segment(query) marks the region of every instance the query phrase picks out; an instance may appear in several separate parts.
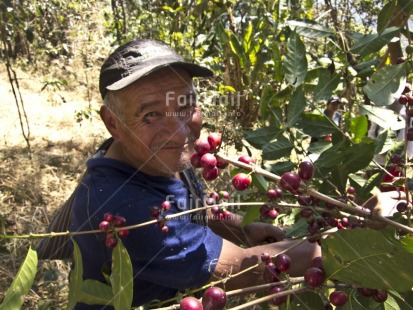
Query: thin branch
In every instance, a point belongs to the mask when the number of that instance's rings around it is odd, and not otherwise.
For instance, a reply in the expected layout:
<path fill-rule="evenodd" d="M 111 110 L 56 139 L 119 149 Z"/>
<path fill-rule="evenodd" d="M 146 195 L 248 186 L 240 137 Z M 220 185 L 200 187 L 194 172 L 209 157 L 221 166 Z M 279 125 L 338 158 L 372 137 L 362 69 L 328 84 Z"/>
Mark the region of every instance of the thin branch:
<path fill-rule="evenodd" d="M 305 191 L 311 196 L 317 198 L 326 202 L 332 205 L 339 207 L 340 209 L 352 212 L 357 212 L 359 215 L 369 219 L 378 221 L 389 225 L 393 227 L 413 234 L 413 228 L 404 225 L 382 216 L 378 213 L 363 209 L 362 207 L 357 205 L 353 206 L 348 206 L 347 204 L 330 197 L 319 192 L 302 184 L 300 188 Z M 222 154 L 216 154 L 219 158 L 236 166 L 250 171 L 261 175 L 267 178 L 276 182 L 280 181 L 281 177 L 277 175 L 267 171 L 257 166 L 250 165 L 230 158 Z"/>

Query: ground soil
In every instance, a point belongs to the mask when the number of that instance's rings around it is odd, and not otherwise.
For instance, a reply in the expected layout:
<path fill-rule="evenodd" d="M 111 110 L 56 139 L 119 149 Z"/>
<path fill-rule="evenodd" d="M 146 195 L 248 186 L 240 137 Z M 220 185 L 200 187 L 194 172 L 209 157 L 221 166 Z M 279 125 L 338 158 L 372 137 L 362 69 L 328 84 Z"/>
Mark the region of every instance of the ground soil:
<path fill-rule="evenodd" d="M 44 232 L 54 211 L 70 194 L 83 170 L 85 161 L 99 143 L 107 137 L 106 131 L 95 111 L 100 105 L 98 98 L 89 100 L 87 90 L 83 85 L 69 91 L 50 86 L 45 87 L 44 78 L 21 71 L 16 72 L 19 87 L 13 82 L 15 94 L 7 75 L 3 67 L 0 71 L 0 193 L 0 229 L 10 235 L 19 235 Z M 40 261 L 35 282 L 21 309 L 65 309 L 68 291 L 67 280 L 69 263 L 65 261 Z M 12 282 L 27 252 L 29 245 L 29 239 L 17 240 L 0 240 L 0 302 L 3 298 L 5 292 Z M 89 119 L 78 120 L 78 115 L 90 115 Z M 22 125 L 29 138 L 27 143 L 22 132 Z M 26 113 L 29 127 L 27 128 L 23 112 L 23 106 Z M 19 101 L 20 109 L 16 108 Z M 23 118 L 19 117 L 19 110 Z"/>

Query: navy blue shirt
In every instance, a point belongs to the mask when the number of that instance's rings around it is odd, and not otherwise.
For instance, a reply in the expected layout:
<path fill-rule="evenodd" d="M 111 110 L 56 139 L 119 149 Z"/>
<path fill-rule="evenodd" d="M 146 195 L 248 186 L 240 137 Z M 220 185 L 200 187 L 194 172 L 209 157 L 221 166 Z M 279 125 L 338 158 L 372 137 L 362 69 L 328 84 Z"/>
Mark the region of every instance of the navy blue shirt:
<path fill-rule="evenodd" d="M 167 220 L 168 232 L 164 235 L 157 225 L 153 224 L 130 230 L 129 235 L 122 239 L 132 261 L 134 276 L 134 291 L 133 306 L 142 305 L 154 300 L 164 300 L 175 296 L 179 290 L 205 285 L 213 272 L 222 248 L 222 238 L 213 233 L 208 227 L 194 223 L 191 219 L 191 215 L 184 215 L 172 220 Z M 174 178 L 149 176 L 124 163 L 109 158 L 90 158 L 87 163 L 88 171 L 81 182 L 75 198 L 71 222 L 70 231 L 81 231 L 96 230 L 107 212 L 125 217 L 127 226 L 149 221 L 151 217 L 151 207 L 160 205 L 165 200 L 173 201 L 171 208 L 166 214 L 174 214 L 189 209 L 188 191 L 183 182 Z M 74 237 L 81 251 L 83 266 L 83 278 L 106 282 L 101 269 L 111 269 L 111 250 L 105 246 L 106 233 L 79 235 Z M 76 309 L 102 309 L 102 306 L 94 307 L 78 304 Z"/>

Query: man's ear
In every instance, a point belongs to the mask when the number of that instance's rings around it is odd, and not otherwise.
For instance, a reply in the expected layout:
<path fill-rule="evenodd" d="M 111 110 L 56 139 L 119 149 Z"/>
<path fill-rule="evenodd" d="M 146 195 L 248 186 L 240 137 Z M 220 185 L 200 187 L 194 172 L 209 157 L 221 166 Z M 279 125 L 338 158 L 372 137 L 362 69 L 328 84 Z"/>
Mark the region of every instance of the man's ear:
<path fill-rule="evenodd" d="M 100 116 L 105 125 L 107 129 L 115 140 L 120 141 L 122 140 L 122 136 L 120 128 L 121 126 L 117 116 L 109 109 L 105 106 L 100 107 Z"/>

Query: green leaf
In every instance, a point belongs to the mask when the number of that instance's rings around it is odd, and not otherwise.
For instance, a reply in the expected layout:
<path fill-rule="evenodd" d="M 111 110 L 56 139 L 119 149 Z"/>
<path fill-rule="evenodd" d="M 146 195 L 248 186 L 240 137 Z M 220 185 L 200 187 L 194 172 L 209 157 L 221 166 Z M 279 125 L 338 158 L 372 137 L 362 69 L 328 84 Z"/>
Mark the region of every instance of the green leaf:
<path fill-rule="evenodd" d="M 346 148 L 345 155 L 344 155 L 346 159 L 342 162 L 346 165 L 347 169 L 350 173 L 352 172 L 356 172 L 368 166 L 372 159 L 374 155 L 374 143 L 359 143 L 357 144 L 353 144 L 349 147 Z"/>
<path fill-rule="evenodd" d="M 323 139 L 312 143 L 311 143 L 308 149 L 308 152 L 319 155 L 327 150 L 333 146 L 331 142 L 327 141 L 322 138 L 320 139 Z"/>
<path fill-rule="evenodd" d="M 266 170 L 277 175 L 281 175 L 283 173 L 288 171 L 292 171 L 294 169 L 294 165 L 289 161 L 287 162 L 279 162 L 272 164 L 266 164 L 264 165 Z"/>
<path fill-rule="evenodd" d="M 331 73 L 328 69 L 323 69 L 323 70 L 320 74 L 319 79 L 317 85 L 314 90 L 314 101 L 316 102 L 329 99 L 331 96 L 333 92 L 338 86 L 340 81 L 340 77 L 339 75 L 335 73 Z"/>
<path fill-rule="evenodd" d="M 322 243 L 323 263 L 327 276 L 332 279 L 336 279 L 346 283 L 369 288 L 376 288 L 401 292 L 410 291 L 413 286 L 413 254 L 405 250 L 401 244 L 396 244 L 397 240 L 390 242 L 385 238 L 381 232 L 374 230 L 356 228 L 351 230 L 341 230 L 328 236 Z"/>
<path fill-rule="evenodd" d="M 109 305 L 113 305 L 113 294 L 111 286 L 106 284 L 99 281 L 87 279 L 88 280 L 83 281 L 81 285 L 78 293 L 79 301 L 88 304 Z"/>
<path fill-rule="evenodd" d="M 378 22 L 377 26 L 377 30 L 379 33 L 385 29 L 389 24 L 390 19 L 393 17 L 397 3 L 396 1 L 390 1 L 386 4 L 385 4 L 379 13 L 377 21 Z"/>
<path fill-rule="evenodd" d="M 244 214 L 241 226 L 244 227 L 249 224 L 257 220 L 260 216 L 260 206 L 249 206 L 247 209 L 246 213 Z"/>
<path fill-rule="evenodd" d="M 291 29 L 296 31 L 299 34 L 306 37 L 311 38 L 322 38 L 331 36 L 335 33 L 334 32 L 328 28 L 322 25 L 312 21 L 304 21 L 292 20 L 288 20 L 286 23 Z"/>
<path fill-rule="evenodd" d="M 342 164 L 343 160 L 344 160 L 346 155 L 341 146 L 342 145 L 333 145 L 332 147 L 320 154 L 320 155 L 314 163 L 316 167 L 316 168 L 320 169 L 327 168 L 332 168 Z"/>
<path fill-rule="evenodd" d="M 218 35 L 218 37 L 223 44 L 227 44 L 229 41 L 229 35 L 225 28 L 224 24 L 222 22 L 218 22 L 216 26 L 216 32 Z"/>
<path fill-rule="evenodd" d="M 390 130 L 388 129 L 389 130 L 384 130 L 378 134 L 375 140 L 376 143 L 375 154 L 380 154 L 386 152 L 389 148 L 386 149 L 385 146 L 389 136 Z M 394 141 L 391 141 L 390 145 L 394 144 L 392 142 Z"/>
<path fill-rule="evenodd" d="M 409 307 L 409 303 L 406 303 L 399 294 L 393 291 L 388 291 L 388 296 L 386 301 L 382 303 L 375 302 L 374 298 L 361 296 L 356 290 L 354 290 L 347 307 L 339 308 L 343 310 L 352 309 L 356 310 L 360 309 L 364 309 L 368 310 L 372 309 L 377 310 L 397 310 L 412 309 Z"/>
<path fill-rule="evenodd" d="M 321 309 L 325 309 L 325 306 L 321 297 L 319 293 L 313 292 L 309 291 L 311 292 L 304 292 L 296 295 L 292 300 L 292 307 L 291 309 L 298 310 Z M 280 310 L 286 309 L 290 308 L 280 308 Z"/>
<path fill-rule="evenodd" d="M 83 267 L 81 253 L 76 241 L 72 237 L 73 247 L 73 256 L 74 268 L 70 271 L 69 278 L 69 288 L 68 305 L 68 309 L 74 309 L 75 306 L 79 299 L 79 291 L 81 287 L 83 279 Z"/>
<path fill-rule="evenodd" d="M 330 72 L 326 69 L 326 68 L 318 66 L 317 67 L 309 69 L 308 69 L 305 80 L 305 83 L 309 84 L 315 82 L 313 81 L 318 81 L 322 74 L 326 71 Z"/>
<path fill-rule="evenodd" d="M 270 110 L 270 123 L 271 127 L 275 129 L 278 128 L 282 128 L 283 120 L 283 116 L 282 109 L 279 107 L 271 107 Z"/>
<path fill-rule="evenodd" d="M 251 44 L 251 38 L 253 31 L 253 27 L 251 22 L 249 22 L 247 28 L 246 26 L 246 30 L 244 34 L 243 41 L 243 50 L 249 52 Z"/>
<path fill-rule="evenodd" d="M 413 237 L 409 236 L 405 236 L 400 239 L 400 240 L 406 250 L 413 254 Z"/>
<path fill-rule="evenodd" d="M 268 187 L 268 182 L 264 177 L 264 176 L 254 173 L 252 175 L 252 184 L 261 191 L 267 191 Z"/>
<path fill-rule="evenodd" d="M 323 136 L 335 132 L 339 131 L 335 125 L 331 122 L 328 119 L 325 115 L 313 114 L 307 113 L 303 115 L 301 122 L 296 126 L 302 129 L 304 133 L 310 136 L 317 137 Z"/>
<path fill-rule="evenodd" d="M 241 68 L 245 68 L 246 62 L 246 57 L 243 49 L 238 39 L 234 33 L 230 32 L 229 35 L 229 41 L 230 47 L 232 51 L 239 59 Z"/>
<path fill-rule="evenodd" d="M 368 120 L 366 116 L 359 116 L 354 118 L 350 119 L 350 128 L 349 126 L 350 131 L 353 135 L 353 141 L 357 143 L 361 141 L 366 135 L 368 130 Z"/>
<path fill-rule="evenodd" d="M 404 15 L 405 13 L 407 17 L 411 15 L 413 11 L 413 0 L 398 0 L 399 6 L 402 8 Z"/>
<path fill-rule="evenodd" d="M 285 126 L 286 128 L 290 128 L 295 127 L 296 124 L 300 119 L 306 107 L 306 100 L 303 92 L 301 88 L 302 87 L 298 88 L 297 88 L 293 94 L 287 107 L 287 122 Z"/>
<path fill-rule="evenodd" d="M 364 175 L 353 174 L 349 174 L 349 178 L 351 186 L 355 187 L 357 193 L 357 197 L 363 199 L 367 199 L 371 197 L 371 192 L 374 188 L 376 186 L 380 185 L 382 179 L 382 175 L 379 173 L 375 173 L 377 174 L 372 175 L 367 181 Z"/>
<path fill-rule="evenodd" d="M 364 35 L 351 47 L 350 51 L 355 54 L 366 55 L 372 53 L 377 52 L 392 40 L 396 36 L 399 34 L 400 30 L 398 27 L 389 27 L 381 32 L 380 34 L 370 34 Z"/>
<path fill-rule="evenodd" d="M 268 116 L 270 112 L 270 105 L 272 105 L 272 101 L 274 100 L 274 90 L 272 86 L 268 85 L 263 88 L 261 96 L 260 105 L 260 113 L 261 117 L 264 121 Z"/>
<path fill-rule="evenodd" d="M 275 99 L 288 99 L 292 94 L 293 88 L 291 87 L 287 87 L 281 90 L 277 93 L 274 95 Z"/>
<path fill-rule="evenodd" d="M 293 146 L 289 140 L 285 137 L 283 136 L 279 136 L 276 140 L 266 144 L 263 148 L 263 159 L 266 160 L 275 160 L 280 158 L 289 156 L 293 148 Z"/>
<path fill-rule="evenodd" d="M 283 64 L 284 68 L 285 75 L 285 79 L 293 86 L 297 86 L 301 85 L 305 78 L 307 71 L 307 63 L 305 47 L 299 36 L 296 32 L 292 32 L 287 42 L 286 47 L 286 52 Z"/>
<path fill-rule="evenodd" d="M 121 240 L 118 237 L 118 242 L 117 246 L 113 249 L 112 254 L 112 272 L 111 276 L 112 282 L 112 289 L 114 297 L 114 306 L 116 310 L 129 309 L 131 308 L 133 296 L 133 273 L 131 261 L 128 253 Z"/>
<path fill-rule="evenodd" d="M 399 117 L 399 115 L 387 108 L 373 106 L 371 105 L 360 105 L 359 110 L 361 115 L 366 115 L 370 121 L 375 123 L 384 129 L 390 128 L 395 131 L 401 129 L 405 127 L 405 123 L 403 119 Z"/>
<path fill-rule="evenodd" d="M 19 269 L 11 285 L 5 293 L 3 301 L 0 307 L 1 310 L 10 310 L 21 309 L 24 301 L 24 296 L 28 294 L 34 281 L 37 270 L 38 259 L 36 251 L 31 244 L 25 259 Z"/>
<path fill-rule="evenodd" d="M 391 104 L 400 97 L 405 87 L 407 67 L 406 63 L 402 63 L 402 64 L 387 66 L 381 68 L 374 73 L 371 78 L 363 88 L 364 93 L 365 92 L 369 99 L 373 101 L 376 105 L 381 106 L 387 106 Z"/>
<path fill-rule="evenodd" d="M 286 237 L 289 238 L 301 237 L 306 235 L 307 233 L 308 235 L 308 223 L 305 218 L 300 218 L 296 223 L 289 227 L 286 231 Z"/>
<path fill-rule="evenodd" d="M 341 164 L 342 165 L 337 165 L 331 168 L 330 169 L 331 175 L 331 179 L 333 183 L 337 188 L 340 192 L 344 192 L 346 188 L 347 181 L 349 173 L 348 168 L 348 166 Z"/>
<path fill-rule="evenodd" d="M 281 131 L 279 129 L 275 129 L 271 127 L 263 127 L 257 129 L 253 131 L 246 131 L 245 134 L 245 138 L 249 144 L 250 143 L 253 147 L 260 149 L 266 144 L 273 140 L 279 135 Z"/>

